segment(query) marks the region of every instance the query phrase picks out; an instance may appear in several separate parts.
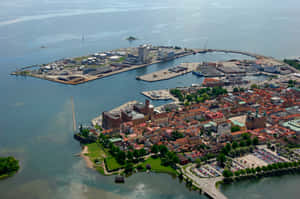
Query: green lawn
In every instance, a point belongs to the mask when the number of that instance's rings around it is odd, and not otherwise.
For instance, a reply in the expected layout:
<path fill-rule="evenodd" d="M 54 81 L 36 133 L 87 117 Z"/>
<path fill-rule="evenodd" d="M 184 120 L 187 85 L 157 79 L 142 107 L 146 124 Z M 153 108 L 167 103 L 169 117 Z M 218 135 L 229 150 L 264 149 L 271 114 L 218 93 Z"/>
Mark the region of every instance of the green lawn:
<path fill-rule="evenodd" d="M 87 155 L 94 164 L 95 169 L 100 173 L 104 175 L 104 169 L 102 167 L 102 163 L 107 155 L 107 154 L 101 145 L 96 143 L 93 143 L 85 145 L 88 146 L 88 151 L 89 153 Z M 93 162 L 96 160 L 100 161 L 96 164 Z"/>
<path fill-rule="evenodd" d="M 88 155 L 93 162 L 94 162 L 95 159 L 98 159 L 99 161 L 103 161 L 106 156 L 106 154 L 101 145 L 100 145 L 96 143 L 90 143 L 92 144 L 87 144 L 88 150 Z"/>
<path fill-rule="evenodd" d="M 164 173 L 168 173 L 177 175 L 176 174 L 176 170 L 169 166 L 165 167 L 167 166 L 162 166 L 161 163 L 161 159 L 159 158 L 155 158 L 155 159 L 151 157 L 149 158 L 144 162 L 142 164 L 143 167 L 146 167 L 147 164 L 150 164 L 151 166 L 151 171 L 159 172 Z"/>
<path fill-rule="evenodd" d="M 88 151 L 89 153 L 87 155 L 91 160 L 94 164 L 95 169 L 99 172 L 99 173 L 104 174 L 104 170 L 102 167 L 102 162 L 104 161 L 108 171 L 116 170 L 117 169 L 122 168 L 122 166 L 117 162 L 115 158 L 111 156 L 107 149 L 106 149 L 100 144 L 94 143 L 93 143 L 85 145 L 88 147 Z M 93 161 L 98 160 L 98 162 L 96 165 Z"/>
<path fill-rule="evenodd" d="M 114 157 L 110 156 L 110 157 L 105 158 L 105 163 L 108 170 L 108 171 L 112 171 L 122 168 L 122 166 L 118 163 Z"/>

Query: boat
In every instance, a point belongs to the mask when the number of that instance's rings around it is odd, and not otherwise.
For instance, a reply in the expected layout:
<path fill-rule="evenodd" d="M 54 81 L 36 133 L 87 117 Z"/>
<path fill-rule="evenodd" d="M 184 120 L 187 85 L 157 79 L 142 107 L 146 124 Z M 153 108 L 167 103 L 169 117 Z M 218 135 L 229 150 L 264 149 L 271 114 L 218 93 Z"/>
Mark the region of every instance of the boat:
<path fill-rule="evenodd" d="M 192 71 L 192 75 L 193 74 L 197 76 L 202 77 L 205 76 L 199 71 Z"/>

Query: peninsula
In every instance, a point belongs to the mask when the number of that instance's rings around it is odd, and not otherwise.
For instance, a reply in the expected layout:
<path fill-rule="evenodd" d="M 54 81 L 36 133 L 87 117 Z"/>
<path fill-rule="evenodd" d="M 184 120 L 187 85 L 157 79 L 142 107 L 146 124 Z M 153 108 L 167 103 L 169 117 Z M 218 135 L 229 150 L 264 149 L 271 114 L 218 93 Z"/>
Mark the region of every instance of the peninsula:
<path fill-rule="evenodd" d="M 81 155 L 87 161 L 87 165 L 105 175 L 118 175 L 115 182 L 124 182 L 124 177 L 135 172 L 162 172 L 177 176 L 186 182 L 187 186 L 211 197 L 217 199 L 227 198 L 217 189 L 216 184 L 233 182 L 250 178 L 256 178 L 300 172 L 300 124 L 300 107 L 300 78 L 297 68 L 269 57 L 237 51 L 214 50 L 216 51 L 246 54 L 256 59 L 252 60 L 232 60 L 221 62 L 195 63 L 184 63 L 179 67 L 172 68 L 176 71 L 186 67 L 189 72 L 193 71 L 197 75 L 201 74 L 204 78 L 202 85 L 195 84 L 190 87 L 180 87 L 169 89 L 142 92 L 142 94 L 154 100 L 173 100 L 173 102 L 157 107 L 152 106 L 149 100 L 145 100 L 145 103 L 134 101 L 129 102 L 110 111 L 106 111 L 92 121 L 91 125 L 81 125 L 79 131 L 73 136 L 84 145 Z M 249 81 L 241 78 L 251 75 L 268 75 L 269 77 L 260 81 L 256 80 Z M 172 75 L 159 71 L 160 76 L 155 81 L 172 78 Z M 196 49 L 182 52 L 205 53 Z M 151 81 L 153 74 L 141 78 Z"/>
<path fill-rule="evenodd" d="M 216 188 L 216 183 L 228 183 L 251 178 L 256 178 L 300 172 L 300 124 L 299 100 L 300 92 L 299 87 L 300 83 L 299 79 L 287 82 L 278 78 L 276 83 L 269 81 L 264 81 L 260 84 L 244 85 L 244 87 L 235 87 L 230 91 L 220 86 L 205 87 L 207 86 L 175 88 L 169 90 L 171 96 L 178 99 L 173 103 L 164 105 L 160 107 L 155 107 L 147 100 L 143 103 L 133 101 L 111 111 L 103 112 L 100 118 L 93 120 L 93 126 L 81 126 L 79 132 L 74 135 L 84 146 L 84 156 L 90 167 L 94 168 L 104 175 L 117 175 L 116 180 L 124 181 L 123 175 L 128 175 L 139 171 L 162 172 L 174 175 L 185 181 L 188 187 L 216 199 L 223 199 L 227 198 Z M 165 97 L 167 90 L 163 92 L 157 90 L 156 94 L 162 93 Z"/>
<path fill-rule="evenodd" d="M 161 62 L 172 60 L 183 56 L 190 55 L 194 53 L 193 49 L 188 49 L 175 46 L 162 46 L 142 45 L 138 47 L 120 49 L 103 52 L 100 52 L 85 56 L 73 58 L 67 58 L 47 64 L 37 65 L 24 67 L 13 72 L 10 74 L 15 75 L 30 76 L 60 83 L 74 85 L 86 82 L 105 77 L 127 71 L 132 70 Z"/>

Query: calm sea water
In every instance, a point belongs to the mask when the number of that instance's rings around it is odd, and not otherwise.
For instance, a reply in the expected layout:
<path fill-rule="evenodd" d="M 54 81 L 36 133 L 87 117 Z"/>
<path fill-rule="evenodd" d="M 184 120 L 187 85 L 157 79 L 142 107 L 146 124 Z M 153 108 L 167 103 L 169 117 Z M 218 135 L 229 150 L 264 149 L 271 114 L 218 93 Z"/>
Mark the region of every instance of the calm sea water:
<path fill-rule="evenodd" d="M 50 62 L 57 59 L 82 55 L 98 51 L 138 45 L 144 43 L 171 45 L 179 45 L 185 47 L 204 47 L 206 41 L 209 48 L 241 49 L 281 58 L 282 57 L 300 55 L 299 27 L 300 17 L 298 10 L 300 4 L 297 0 L 277 1 L 266 0 L 262 1 L 255 0 L 246 2 L 234 0 L 193 0 L 181 1 L 169 0 L 165 1 L 151 0 L 104 0 L 0 0 L 0 111 L 0 156 L 15 155 L 21 162 L 21 171 L 13 177 L 0 182 L 1 198 L 96 198 L 206 198 L 197 193 L 188 191 L 178 180 L 164 174 L 138 174 L 126 179 L 125 185 L 115 185 L 113 177 L 105 177 L 92 170 L 86 168 L 82 159 L 72 156 L 80 151 L 80 146 L 72 137 L 72 117 L 70 99 L 73 95 L 75 102 L 76 118 L 78 122 L 88 122 L 103 111 L 108 110 L 130 100 L 145 100 L 139 92 L 147 90 L 191 85 L 193 83 L 201 83 L 202 79 L 190 74 L 162 82 L 148 83 L 135 80 L 136 76 L 165 68 L 184 62 L 222 60 L 245 57 L 236 55 L 215 53 L 185 57 L 174 61 L 155 65 L 75 86 L 69 86 L 32 78 L 10 76 L 9 73 L 17 67 Z M 246 182 L 223 187 L 224 193 L 231 198 L 240 198 L 245 195 L 249 198 L 297 198 L 300 193 L 296 187 L 300 180 L 300 176 L 286 176 L 281 178 L 270 178 L 255 182 Z M 130 44 L 123 39 L 131 34 L 141 39 Z M 165 102 L 152 102 L 157 106 Z M 41 49 L 42 44 L 48 48 Z"/>

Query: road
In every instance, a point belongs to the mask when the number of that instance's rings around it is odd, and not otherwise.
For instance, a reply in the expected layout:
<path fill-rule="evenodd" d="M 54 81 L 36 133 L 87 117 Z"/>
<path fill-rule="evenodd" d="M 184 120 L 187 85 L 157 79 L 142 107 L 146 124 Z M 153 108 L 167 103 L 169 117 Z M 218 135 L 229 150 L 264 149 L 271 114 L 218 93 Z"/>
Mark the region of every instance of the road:
<path fill-rule="evenodd" d="M 223 180 L 223 177 L 209 178 L 201 178 L 193 174 L 190 170 L 193 166 L 192 164 L 191 166 L 189 166 L 185 169 L 182 168 L 182 170 L 183 174 L 191 180 L 193 181 L 193 185 L 194 185 L 199 188 L 205 193 L 214 199 L 227 199 L 227 197 L 221 193 L 219 189 L 217 189 L 216 184 L 219 181 Z"/>

